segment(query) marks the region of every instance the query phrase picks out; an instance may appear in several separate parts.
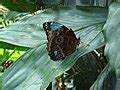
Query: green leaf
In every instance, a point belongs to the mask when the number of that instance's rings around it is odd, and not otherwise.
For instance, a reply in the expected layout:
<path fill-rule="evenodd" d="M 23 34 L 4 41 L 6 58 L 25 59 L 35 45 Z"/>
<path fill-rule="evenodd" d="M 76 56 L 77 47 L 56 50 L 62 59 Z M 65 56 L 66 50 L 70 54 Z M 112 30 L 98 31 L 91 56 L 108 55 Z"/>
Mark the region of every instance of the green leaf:
<path fill-rule="evenodd" d="M 104 38 L 102 32 L 102 28 L 106 19 L 106 15 L 107 15 L 106 9 L 102 8 L 84 7 L 60 7 L 62 8 L 50 9 L 44 12 L 28 18 L 22 20 L 20 25 L 19 28 L 25 28 L 24 25 L 27 24 L 26 29 L 26 30 L 22 29 L 18 30 L 19 31 L 18 35 L 16 36 L 19 36 L 19 33 L 23 32 L 24 31 L 29 37 L 29 34 L 27 34 L 27 28 L 29 27 L 29 24 L 39 24 L 41 28 L 42 27 L 42 23 L 46 21 L 52 21 L 54 20 L 59 22 L 65 25 L 70 28 L 72 28 L 77 36 L 78 38 L 80 35 L 81 40 L 81 44 L 80 45 L 74 53 L 67 57 L 66 58 L 65 60 L 57 61 L 56 62 L 51 60 L 50 59 L 47 53 L 46 48 L 46 44 L 40 40 L 44 40 L 42 38 L 46 39 L 46 37 L 44 33 L 44 31 L 40 30 L 41 31 L 35 29 L 32 31 L 36 32 L 37 30 L 37 38 L 39 35 L 39 42 L 44 43 L 40 45 L 31 49 L 27 52 L 12 65 L 7 69 L 3 75 L 3 89 L 6 90 L 9 88 L 11 90 L 14 88 L 14 90 L 39 90 L 41 87 L 41 90 L 42 90 L 47 87 L 48 84 L 57 76 L 61 74 L 72 67 L 78 59 L 81 56 L 91 51 L 104 45 Z M 9 27 L 8 28 L 9 30 L 4 30 L 5 32 L 10 31 L 8 32 L 14 35 L 14 31 L 17 33 L 17 30 L 11 30 L 9 28 L 16 26 L 19 22 L 16 23 Z M 13 36 L 17 38 L 19 41 L 19 37 Z M 25 37 L 24 40 L 25 41 L 26 41 Z M 20 45 L 24 45 L 26 44 L 22 44 Z M 31 45 L 33 46 L 35 46 L 36 45 Z M 13 43 L 11 40 L 10 42 L 12 42 Z M 15 41 L 14 43 L 16 43 L 17 44 Z M 28 44 L 29 45 L 30 47 L 30 44 Z"/>
<path fill-rule="evenodd" d="M 91 90 L 102 90 L 101 88 L 105 88 L 104 90 L 119 90 L 120 88 L 119 84 L 120 74 L 120 46 L 119 48 L 120 42 L 120 25 L 119 27 L 120 20 L 119 15 L 120 17 L 120 3 L 114 3 L 110 5 L 109 10 L 108 18 L 106 23 L 105 24 L 103 30 L 104 28 L 104 34 L 106 43 L 105 50 L 105 54 L 109 63 L 108 67 L 107 65 L 106 67 L 100 75 L 96 81 L 91 88 Z M 105 86 L 105 82 L 109 80 L 110 79 L 111 79 L 109 83 L 106 84 L 106 86 Z M 115 73 L 114 75 L 110 76 L 108 74 L 111 73 Z M 111 77 L 115 77 L 113 81 Z M 110 83 L 112 84 L 109 84 Z"/>
<path fill-rule="evenodd" d="M 86 46 L 85 44 L 81 45 L 77 50 L 77 51 L 68 57 L 63 61 L 55 62 L 50 60 L 46 51 L 46 45 L 43 45 L 39 47 L 33 49 L 29 51 L 15 63 L 14 63 L 12 67 L 11 67 L 5 72 L 3 76 L 4 76 L 4 89 L 7 88 L 11 89 L 16 88 L 17 90 L 20 89 L 24 89 L 31 90 L 31 88 L 37 89 L 38 88 L 41 86 L 42 88 L 47 86 L 51 80 L 52 81 L 55 77 L 55 76 L 59 75 L 64 72 L 64 71 L 70 69 L 68 68 L 72 67 L 79 57 L 97 48 L 102 45 L 103 45 L 103 39 L 101 34 L 103 34 L 99 32 L 101 31 L 97 31 L 100 33 L 94 34 L 96 33 L 92 34 L 93 35 L 95 34 L 95 36 L 89 38 L 90 42 L 89 45 L 91 46 Z M 88 37 L 91 36 L 91 34 L 86 35 L 88 36 Z M 85 39 L 86 40 L 87 40 L 87 36 Z M 18 85 L 20 86 L 15 86 Z"/>
<path fill-rule="evenodd" d="M 106 9 L 100 8 L 86 7 L 84 10 L 84 7 L 61 7 L 57 8 L 49 9 L 45 11 L 40 13 L 33 16 L 27 16 L 19 21 L 5 28 L 1 29 L 0 30 L 0 41 L 6 42 L 9 43 L 16 45 L 27 47 L 33 47 L 46 43 L 46 36 L 44 30 L 43 32 L 42 24 L 47 21 L 58 21 L 58 22 L 63 24 L 68 27 L 73 29 L 75 31 L 79 30 L 83 28 L 85 28 L 91 25 L 97 24 L 104 23 L 106 19 L 106 15 L 107 13 Z M 82 39 L 82 36 L 81 37 Z"/>
<path fill-rule="evenodd" d="M 7 28 L 4 28 L 0 30 L 0 41 L 5 42 L 16 45 L 27 47 L 33 47 L 37 46 L 46 42 L 46 38 L 45 33 L 44 31 L 40 31 L 39 29 L 40 28 L 33 24 L 29 25 L 31 24 L 24 24 L 24 26 L 19 24 L 20 23 L 14 23 L 16 24 L 12 24 L 12 26 Z"/>
<path fill-rule="evenodd" d="M 119 79 L 120 77 L 120 58 L 119 60 L 120 56 L 120 46 L 119 48 L 120 40 L 120 25 L 119 27 L 120 20 L 119 15 L 120 17 L 120 11 L 119 13 L 120 9 L 120 3 L 114 3 L 110 6 L 109 11 L 109 15 L 107 16 L 109 16 L 107 21 L 104 27 L 104 32 L 106 43 L 105 50 L 105 54 L 107 58 L 108 59 L 110 64 L 112 68 L 112 71 L 113 69 L 116 73 L 117 78 Z"/>

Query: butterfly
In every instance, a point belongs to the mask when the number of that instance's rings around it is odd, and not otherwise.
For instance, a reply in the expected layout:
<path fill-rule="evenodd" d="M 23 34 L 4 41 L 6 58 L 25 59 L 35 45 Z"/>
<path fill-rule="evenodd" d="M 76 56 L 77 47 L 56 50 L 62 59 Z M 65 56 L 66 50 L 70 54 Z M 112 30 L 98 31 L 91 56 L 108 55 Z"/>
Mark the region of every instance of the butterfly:
<path fill-rule="evenodd" d="M 77 47 L 80 43 L 80 38 L 76 38 L 76 36 L 73 31 L 74 30 L 70 29 L 63 25 L 57 22 L 45 22 L 44 24 L 43 22 L 43 27 L 46 33 L 48 42 L 47 44 L 47 48 L 46 48 L 48 52 L 48 54 L 53 61 L 57 61 L 63 59 L 67 58 L 65 57 L 67 56 L 73 53 L 73 51 L 74 53 Z"/>

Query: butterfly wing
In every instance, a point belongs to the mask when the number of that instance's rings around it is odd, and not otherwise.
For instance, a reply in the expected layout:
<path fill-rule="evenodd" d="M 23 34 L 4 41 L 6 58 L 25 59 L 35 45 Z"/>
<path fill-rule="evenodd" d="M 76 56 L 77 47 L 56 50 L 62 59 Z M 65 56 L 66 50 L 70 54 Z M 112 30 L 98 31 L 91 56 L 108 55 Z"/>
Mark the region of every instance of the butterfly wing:
<path fill-rule="evenodd" d="M 46 33 L 48 42 L 47 45 L 47 50 L 49 55 L 52 60 L 56 61 L 62 59 L 63 59 L 67 56 L 73 53 L 76 49 L 77 45 L 79 45 L 79 39 L 77 39 L 73 31 L 71 30 L 73 29 L 69 29 L 65 26 L 59 23 L 55 22 L 45 22 L 43 25 L 43 27 Z"/>

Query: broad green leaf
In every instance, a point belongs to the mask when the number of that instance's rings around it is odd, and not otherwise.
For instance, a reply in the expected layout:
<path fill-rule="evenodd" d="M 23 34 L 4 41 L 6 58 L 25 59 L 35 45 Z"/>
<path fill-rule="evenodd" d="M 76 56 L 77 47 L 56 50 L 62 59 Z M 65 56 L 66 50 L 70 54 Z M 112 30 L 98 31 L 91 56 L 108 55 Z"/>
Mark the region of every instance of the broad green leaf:
<path fill-rule="evenodd" d="M 59 75 L 67 70 L 71 67 L 72 67 L 79 57 L 101 46 L 102 46 L 104 41 L 101 31 L 97 31 L 95 30 L 99 28 L 95 28 L 94 26 L 94 29 L 83 29 L 81 34 L 86 34 L 83 32 L 87 32 L 89 30 L 92 32 L 86 35 L 83 40 L 82 38 L 83 42 L 87 41 L 90 46 L 81 43 L 80 47 L 76 50 L 76 52 L 71 55 L 64 60 L 62 61 L 55 62 L 49 59 L 47 52 L 45 48 L 46 48 L 46 44 L 43 45 L 35 48 L 29 51 L 25 54 L 4 73 L 3 77 L 4 89 L 6 90 L 6 88 L 12 89 L 15 88 L 15 90 L 39 90 L 39 87 L 44 88 L 48 85 L 50 81 L 51 81 L 58 75 Z M 101 27 L 100 29 L 102 29 Z M 88 38 L 89 36 L 89 40 Z"/>
<path fill-rule="evenodd" d="M 119 84 L 120 80 L 120 46 L 119 48 L 120 40 L 120 25 L 119 27 L 120 20 L 119 15 L 120 17 L 120 3 L 114 3 L 110 5 L 109 10 L 108 18 L 106 23 L 105 24 L 103 30 L 104 28 L 104 34 L 106 43 L 105 50 L 105 54 L 109 63 L 108 67 L 107 65 L 106 67 L 100 75 L 96 81 L 91 88 L 91 90 L 103 90 L 102 88 L 105 88 L 105 84 L 104 86 L 105 81 L 108 81 L 110 77 L 111 78 L 109 75 L 108 77 L 108 73 L 113 73 L 111 72 L 115 73 L 114 78 L 116 75 L 117 79 L 116 81 L 116 78 L 113 82 L 112 80 L 112 78 L 110 82 L 112 83 L 110 84 L 114 83 L 113 85 L 109 85 L 109 84 L 108 82 L 106 85 L 106 89 L 103 89 L 106 90 L 110 90 L 109 87 L 112 86 L 111 90 L 119 90 L 120 88 Z M 107 87 L 108 84 L 109 86 Z"/>
<path fill-rule="evenodd" d="M 119 15 L 120 17 L 120 3 L 114 3 L 110 6 L 109 11 L 109 15 L 107 16 L 109 16 L 107 21 L 104 27 L 104 32 L 106 43 L 105 50 L 105 54 L 107 58 L 108 59 L 110 64 L 112 68 L 112 70 L 115 70 L 117 78 L 120 79 L 120 46 L 119 48 L 120 40 L 120 25 L 119 27 L 120 20 Z"/>
<path fill-rule="evenodd" d="M 20 46 L 29 47 L 33 47 L 37 46 L 46 42 L 46 38 L 45 33 L 46 32 L 38 30 L 40 29 L 37 25 L 31 24 L 32 25 L 28 24 L 24 24 L 24 26 L 17 23 L 15 23 L 16 25 L 13 24 L 12 26 L 5 28 L 4 28 L 0 30 L 0 41 L 5 42 L 16 45 Z"/>
<path fill-rule="evenodd" d="M 39 24 L 40 29 L 41 28 L 43 22 L 48 21 L 55 20 L 65 25 L 70 28 L 72 28 L 77 36 L 81 38 L 81 43 L 80 45 L 74 53 L 67 57 L 66 58 L 65 60 L 57 61 L 56 62 L 51 60 L 50 59 L 47 53 L 46 48 L 46 42 L 42 42 L 43 38 L 46 40 L 46 37 L 44 31 L 40 30 L 40 32 L 38 29 L 37 35 L 42 38 L 39 38 L 39 42 L 44 43 L 40 45 L 31 49 L 27 52 L 12 65 L 11 66 L 11 67 L 7 69 L 3 75 L 3 89 L 6 90 L 9 88 L 11 90 L 14 88 L 14 90 L 39 90 L 41 87 L 41 90 L 44 90 L 50 82 L 57 76 L 61 74 L 72 67 L 78 59 L 81 56 L 91 51 L 104 45 L 104 38 L 102 32 L 102 28 L 106 20 L 106 16 L 107 14 L 106 9 L 102 8 L 80 7 L 61 7 L 63 8 L 50 9 L 44 12 L 28 18 L 24 18 L 21 22 L 21 24 L 18 28 L 22 28 L 23 25 L 27 24 L 27 26 L 26 27 L 34 23 L 35 24 Z M 20 22 L 18 22 L 8 27 L 8 29 L 17 25 Z M 5 30 L 3 31 L 7 31 L 11 32 L 11 34 L 15 31 L 17 32 L 17 30 Z M 19 33 L 24 31 L 25 33 L 25 30 L 21 29 L 19 30 Z M 37 30 L 34 29 L 35 33 Z M 30 31 L 28 30 L 26 29 L 26 31 Z M 28 33 L 26 36 L 29 35 Z"/>
<path fill-rule="evenodd" d="M 106 9 L 102 8 L 86 7 L 61 7 L 57 8 L 49 9 L 45 11 L 40 13 L 33 16 L 27 16 L 19 21 L 5 28 L 1 29 L 0 30 L 0 41 L 6 42 L 9 43 L 16 45 L 27 47 L 34 47 L 40 45 L 44 43 L 46 43 L 46 36 L 44 30 L 43 32 L 42 24 L 47 21 L 58 21 L 58 22 L 63 24 L 69 28 L 71 28 L 75 31 L 79 30 L 83 28 L 85 28 L 91 25 L 94 27 L 95 24 L 100 24 L 104 23 L 106 19 L 106 15 L 107 13 Z"/>

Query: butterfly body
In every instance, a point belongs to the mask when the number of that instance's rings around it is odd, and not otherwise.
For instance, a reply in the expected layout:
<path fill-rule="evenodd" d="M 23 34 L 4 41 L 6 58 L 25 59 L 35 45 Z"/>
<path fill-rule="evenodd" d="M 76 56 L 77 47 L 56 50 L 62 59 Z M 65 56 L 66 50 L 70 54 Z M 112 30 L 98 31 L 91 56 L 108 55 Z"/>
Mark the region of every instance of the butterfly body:
<path fill-rule="evenodd" d="M 49 55 L 52 60 L 57 61 L 61 59 L 65 59 L 65 57 L 71 54 L 75 51 L 77 46 L 78 46 L 80 42 L 79 42 L 80 40 L 76 38 L 76 37 L 73 31 L 71 30 L 73 29 L 69 29 L 65 26 L 59 23 L 55 22 L 45 22 L 43 25 L 43 27 L 46 33 L 48 42 L 47 45 L 47 50 Z"/>

